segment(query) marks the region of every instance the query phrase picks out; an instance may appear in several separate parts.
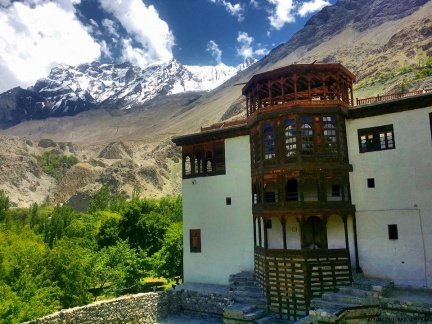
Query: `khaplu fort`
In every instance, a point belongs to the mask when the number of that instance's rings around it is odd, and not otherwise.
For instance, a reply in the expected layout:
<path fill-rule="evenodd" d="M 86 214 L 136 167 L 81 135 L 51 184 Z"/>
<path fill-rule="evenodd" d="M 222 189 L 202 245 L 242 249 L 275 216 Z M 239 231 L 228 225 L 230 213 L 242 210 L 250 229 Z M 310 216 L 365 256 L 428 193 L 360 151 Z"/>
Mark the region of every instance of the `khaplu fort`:
<path fill-rule="evenodd" d="M 182 148 L 182 183 L 184 227 L 184 283 L 229 286 L 235 302 L 224 310 L 225 323 L 249 322 L 259 317 L 258 312 L 275 314 L 282 320 L 313 322 L 337 322 L 343 319 L 377 316 L 383 312 L 382 298 L 394 288 L 432 292 L 432 91 L 428 89 L 357 100 L 352 94 L 356 76 L 342 65 L 314 63 L 289 65 L 253 76 L 242 88 L 246 106 L 246 118 L 201 128 L 201 132 L 176 137 L 172 140 Z M 399 306 L 402 315 L 410 312 L 419 317 L 432 311 L 424 305 L 415 309 Z"/>

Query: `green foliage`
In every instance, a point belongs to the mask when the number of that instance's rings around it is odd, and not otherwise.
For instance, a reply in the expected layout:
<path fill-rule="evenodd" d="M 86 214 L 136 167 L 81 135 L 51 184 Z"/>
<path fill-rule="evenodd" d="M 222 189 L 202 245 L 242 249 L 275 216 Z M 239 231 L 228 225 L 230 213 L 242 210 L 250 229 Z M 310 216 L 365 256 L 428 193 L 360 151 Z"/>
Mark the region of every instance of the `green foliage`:
<path fill-rule="evenodd" d="M 56 206 L 53 211 L 53 212 L 46 223 L 44 230 L 44 241 L 52 248 L 55 241 L 61 239 L 66 228 L 69 226 L 76 215 L 75 211 L 70 207 L 66 205 L 61 206 Z"/>
<path fill-rule="evenodd" d="M 80 161 L 74 156 L 66 156 L 61 154 L 57 154 L 52 152 L 45 152 L 41 155 L 35 156 L 43 171 L 55 178 L 59 183 L 66 173 L 71 167 Z"/>
<path fill-rule="evenodd" d="M 182 274 L 183 264 L 183 224 L 180 222 L 171 224 L 166 233 L 164 237 L 162 248 L 154 254 L 153 260 L 153 268 L 157 277 L 172 278 L 175 276 L 179 276 Z"/>
<path fill-rule="evenodd" d="M 95 286 L 100 289 L 106 288 L 105 291 L 114 295 L 119 295 L 122 291 L 136 286 L 145 272 L 142 268 L 141 265 L 146 256 L 130 247 L 126 241 L 119 240 L 115 245 L 103 248 L 96 255 L 94 267 L 92 270 L 94 273 Z"/>
<path fill-rule="evenodd" d="M 181 197 L 167 197 L 160 199 L 139 199 L 139 194 L 137 190 L 130 202 L 121 197 L 111 195 L 107 189 L 103 188 L 92 203 L 88 213 L 78 213 L 68 206 L 58 206 L 52 207 L 34 204 L 29 208 L 9 208 L 9 198 L 0 190 L 0 323 L 18 323 L 46 315 L 61 308 L 73 307 L 86 304 L 101 295 L 116 296 L 123 293 L 140 291 L 142 278 L 150 273 L 170 277 L 182 274 L 182 212 Z"/>
<path fill-rule="evenodd" d="M 8 198 L 3 190 L 0 190 L 0 222 L 4 221 L 6 218 L 10 205 L 10 203 L 9 198 Z"/>
<path fill-rule="evenodd" d="M 88 206 L 87 212 L 91 214 L 100 211 L 105 211 L 109 210 L 114 211 L 119 211 L 123 209 L 126 204 L 126 198 L 123 196 L 117 196 L 111 195 L 109 187 L 103 186 L 96 194 L 93 200 L 89 204 L 89 208 Z"/>

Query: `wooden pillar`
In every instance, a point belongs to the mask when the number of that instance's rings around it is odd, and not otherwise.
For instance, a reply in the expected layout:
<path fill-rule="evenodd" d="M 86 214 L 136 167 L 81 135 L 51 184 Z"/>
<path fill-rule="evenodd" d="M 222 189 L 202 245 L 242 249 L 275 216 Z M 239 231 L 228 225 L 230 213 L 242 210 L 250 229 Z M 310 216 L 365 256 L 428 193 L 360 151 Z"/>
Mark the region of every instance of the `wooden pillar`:
<path fill-rule="evenodd" d="M 261 247 L 262 247 L 262 240 L 261 225 L 261 217 L 259 216 L 257 217 L 258 223 L 258 244 L 259 242 L 258 246 Z"/>
<path fill-rule="evenodd" d="M 325 73 L 322 73 L 321 78 L 322 82 L 323 94 L 323 99 L 326 100 L 327 98 L 327 91 L 325 83 L 326 77 Z"/>
<path fill-rule="evenodd" d="M 267 85 L 268 87 L 268 93 L 269 101 L 269 105 L 272 105 L 272 88 L 271 90 L 273 83 L 272 81 L 268 81 Z"/>
<path fill-rule="evenodd" d="M 311 78 L 309 74 L 307 78 L 308 82 L 308 99 L 311 100 Z"/>
<path fill-rule="evenodd" d="M 264 229 L 264 248 L 267 249 L 268 249 L 268 235 L 267 222 L 268 220 L 264 218 L 264 225 L 263 223 Z"/>
<path fill-rule="evenodd" d="M 297 98 L 297 82 L 298 78 L 297 74 L 294 74 L 292 78 L 292 79 L 294 82 L 294 99 L 296 102 Z"/>
<path fill-rule="evenodd" d="M 350 105 L 353 106 L 354 104 L 353 97 L 354 99 L 353 94 L 353 83 L 351 80 L 350 91 L 350 98 L 349 102 L 350 100 Z"/>
<path fill-rule="evenodd" d="M 323 236 L 324 242 L 323 242 L 326 249 L 328 249 L 328 244 L 327 227 L 327 223 L 328 217 L 327 215 L 323 215 L 322 219 L 323 227 Z"/>
<path fill-rule="evenodd" d="M 358 247 L 357 234 L 356 221 L 356 217 L 354 212 L 352 215 L 353 223 L 354 241 L 355 255 L 356 269 L 356 273 L 363 273 L 363 271 L 359 264 Z"/>
<path fill-rule="evenodd" d="M 287 249 L 287 245 L 286 230 L 286 224 L 287 220 L 286 216 L 282 216 L 281 222 L 282 226 L 283 240 L 283 248 L 286 249 Z"/>
<path fill-rule="evenodd" d="M 349 241 L 348 232 L 348 228 L 347 221 L 348 223 L 347 215 L 345 215 L 342 217 L 344 225 L 345 238 L 346 248 L 348 251 L 349 253 Z"/>
<path fill-rule="evenodd" d="M 253 223 L 254 239 L 254 246 L 257 246 L 257 239 L 256 230 L 257 228 L 256 223 L 256 219 L 257 218 L 253 217 Z"/>

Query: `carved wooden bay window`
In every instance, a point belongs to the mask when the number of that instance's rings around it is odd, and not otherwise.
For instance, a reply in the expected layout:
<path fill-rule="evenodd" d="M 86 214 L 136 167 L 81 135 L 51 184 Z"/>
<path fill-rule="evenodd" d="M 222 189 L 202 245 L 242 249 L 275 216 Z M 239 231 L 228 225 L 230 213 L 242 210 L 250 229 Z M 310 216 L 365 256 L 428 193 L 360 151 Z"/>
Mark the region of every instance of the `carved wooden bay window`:
<path fill-rule="evenodd" d="M 216 142 L 197 145 L 183 146 L 182 157 L 182 172 L 183 178 L 188 178 L 219 175 L 225 174 L 225 146 L 223 141 Z"/>

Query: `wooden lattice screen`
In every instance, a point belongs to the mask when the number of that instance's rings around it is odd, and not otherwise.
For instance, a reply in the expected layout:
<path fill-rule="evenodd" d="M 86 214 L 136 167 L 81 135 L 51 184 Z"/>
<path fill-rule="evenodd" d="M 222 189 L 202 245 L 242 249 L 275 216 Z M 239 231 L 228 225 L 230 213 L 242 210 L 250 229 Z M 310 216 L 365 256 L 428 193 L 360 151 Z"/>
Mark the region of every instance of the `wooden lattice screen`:
<path fill-rule="evenodd" d="M 332 291 L 337 287 L 348 285 L 352 282 L 350 260 L 348 250 L 266 250 L 257 246 L 255 249 L 255 276 L 261 287 L 266 293 L 269 307 L 272 312 L 279 313 L 281 318 L 289 320 L 296 320 L 307 315 L 309 309 L 310 299 L 320 297 L 323 292 L 328 291 Z"/>

